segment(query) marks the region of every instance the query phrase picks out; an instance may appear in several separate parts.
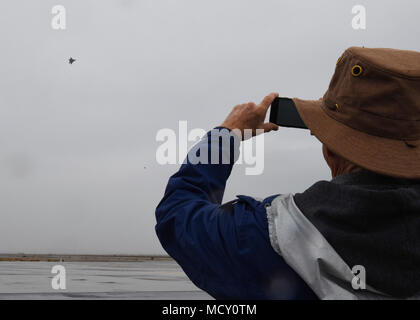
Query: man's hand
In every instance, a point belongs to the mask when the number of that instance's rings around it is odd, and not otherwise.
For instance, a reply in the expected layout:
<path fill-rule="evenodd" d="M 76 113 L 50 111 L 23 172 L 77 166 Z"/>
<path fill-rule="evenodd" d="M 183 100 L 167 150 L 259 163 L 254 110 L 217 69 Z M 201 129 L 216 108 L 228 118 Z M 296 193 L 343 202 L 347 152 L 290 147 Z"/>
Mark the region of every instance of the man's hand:
<path fill-rule="evenodd" d="M 242 139 L 251 137 L 244 137 L 244 129 L 252 129 L 252 136 L 256 135 L 256 129 L 263 129 L 265 133 L 274 130 L 278 130 L 278 125 L 271 123 L 264 123 L 264 122 L 268 109 L 275 98 L 278 97 L 278 93 L 271 93 L 265 97 L 259 105 L 252 102 L 235 106 L 224 122 L 220 125 L 231 130 L 240 130 L 242 135 Z"/>

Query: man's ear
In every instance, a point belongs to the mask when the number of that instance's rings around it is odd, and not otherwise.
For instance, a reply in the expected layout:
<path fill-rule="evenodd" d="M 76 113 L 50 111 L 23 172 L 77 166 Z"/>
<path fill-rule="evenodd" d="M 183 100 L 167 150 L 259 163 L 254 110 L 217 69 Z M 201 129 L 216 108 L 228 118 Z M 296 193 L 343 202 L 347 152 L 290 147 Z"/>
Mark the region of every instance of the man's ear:
<path fill-rule="evenodd" d="M 330 168 L 333 175 L 335 168 L 336 170 L 337 156 L 337 155 L 330 150 L 328 148 L 325 144 L 323 144 L 322 149 L 323 155 L 325 160 L 327 164 Z"/>
<path fill-rule="evenodd" d="M 326 156 L 331 159 L 333 159 L 337 158 L 337 155 L 333 152 L 326 146 L 324 145 Z"/>
<path fill-rule="evenodd" d="M 328 163 L 329 161 L 335 157 L 335 154 L 330 150 L 328 148 L 324 143 L 322 146 L 322 150 L 324 158 L 327 162 Z"/>

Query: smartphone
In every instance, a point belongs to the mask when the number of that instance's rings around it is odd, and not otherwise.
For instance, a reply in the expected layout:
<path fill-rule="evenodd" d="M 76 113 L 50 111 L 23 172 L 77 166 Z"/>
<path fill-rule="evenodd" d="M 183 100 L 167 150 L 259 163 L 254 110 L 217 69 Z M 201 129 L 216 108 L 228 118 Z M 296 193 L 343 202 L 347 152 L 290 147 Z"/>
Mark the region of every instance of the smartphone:
<path fill-rule="evenodd" d="M 289 98 L 277 97 L 273 102 L 271 106 L 270 116 L 269 121 L 273 123 L 283 127 L 287 127 L 307 129 L 307 127 L 302 120 L 296 108 L 296 106 L 293 100 Z"/>

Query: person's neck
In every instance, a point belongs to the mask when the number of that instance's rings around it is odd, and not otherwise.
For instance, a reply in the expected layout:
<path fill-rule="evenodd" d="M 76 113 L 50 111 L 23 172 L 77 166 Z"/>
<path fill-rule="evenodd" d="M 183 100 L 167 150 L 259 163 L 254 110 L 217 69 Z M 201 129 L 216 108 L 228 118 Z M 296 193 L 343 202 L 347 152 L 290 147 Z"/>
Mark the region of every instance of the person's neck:
<path fill-rule="evenodd" d="M 341 175 L 359 171 L 363 169 L 358 166 L 353 164 L 346 164 L 348 165 L 340 166 L 335 167 L 337 168 L 332 168 L 331 170 L 332 178 L 334 178 Z"/>

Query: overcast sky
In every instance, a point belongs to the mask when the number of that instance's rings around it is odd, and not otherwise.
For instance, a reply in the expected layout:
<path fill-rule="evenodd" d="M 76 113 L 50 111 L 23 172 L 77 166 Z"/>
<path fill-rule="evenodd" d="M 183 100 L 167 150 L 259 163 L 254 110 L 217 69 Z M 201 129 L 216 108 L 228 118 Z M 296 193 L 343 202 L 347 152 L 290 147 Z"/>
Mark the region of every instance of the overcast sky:
<path fill-rule="evenodd" d="M 0 42 L 0 252 L 53 253 L 106 253 L 159 254 L 163 253 L 154 231 L 154 210 L 162 195 L 169 176 L 177 170 L 178 165 L 160 166 L 154 158 L 159 143 L 155 138 L 158 130 L 164 128 L 178 129 L 178 120 L 188 120 L 188 127 L 209 129 L 220 124 L 234 105 L 250 101 L 258 101 L 268 92 L 277 91 L 283 96 L 318 99 L 326 90 L 337 59 L 346 48 L 352 45 L 420 50 L 419 3 L 411 0 L 399 1 L 370 0 L 360 1 L 367 9 L 367 30 L 355 31 L 351 26 L 353 1 L 243 0 L 24 0 L 1 0 Z M 323 161 L 320 142 L 303 130 L 282 129 L 265 137 L 265 171 L 261 176 L 244 176 L 244 166 L 235 167 L 224 196 L 226 201 L 238 194 L 266 197 L 272 194 L 303 191 L 319 179 L 330 179 L 328 170 Z M 67 9 L 67 30 L 58 31 L 51 28 L 51 8 L 59 3 Z M 72 66 L 66 60 L 71 56 L 77 60 Z"/>

